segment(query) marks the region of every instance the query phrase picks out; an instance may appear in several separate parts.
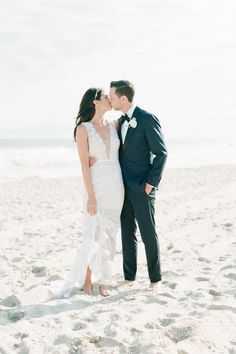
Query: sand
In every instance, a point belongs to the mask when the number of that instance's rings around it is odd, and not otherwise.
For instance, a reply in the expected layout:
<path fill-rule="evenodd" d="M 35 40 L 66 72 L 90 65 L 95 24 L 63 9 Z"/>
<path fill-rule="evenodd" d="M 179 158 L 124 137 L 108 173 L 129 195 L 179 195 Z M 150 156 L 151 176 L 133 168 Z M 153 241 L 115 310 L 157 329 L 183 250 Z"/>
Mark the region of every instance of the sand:
<path fill-rule="evenodd" d="M 81 180 L 77 178 L 44 178 L 0 179 L 0 241 L 1 247 L 0 260 L 0 353 L 140 353 L 171 354 L 236 353 L 236 240 L 235 236 L 236 222 L 236 166 L 217 166 L 192 169 L 170 169 L 165 172 L 158 194 L 156 219 L 161 248 L 163 279 L 159 292 L 150 293 L 146 290 L 149 284 L 143 243 L 139 241 L 138 269 L 137 280 L 132 287 L 120 287 L 116 286 L 123 280 L 120 234 L 117 235 L 117 250 L 114 263 L 114 271 L 113 296 L 104 299 L 95 288 L 95 296 L 85 296 L 79 289 L 74 289 L 73 295 L 67 299 L 51 299 L 49 290 L 53 283 L 65 277 L 69 270 L 82 237 L 81 230 Z"/>

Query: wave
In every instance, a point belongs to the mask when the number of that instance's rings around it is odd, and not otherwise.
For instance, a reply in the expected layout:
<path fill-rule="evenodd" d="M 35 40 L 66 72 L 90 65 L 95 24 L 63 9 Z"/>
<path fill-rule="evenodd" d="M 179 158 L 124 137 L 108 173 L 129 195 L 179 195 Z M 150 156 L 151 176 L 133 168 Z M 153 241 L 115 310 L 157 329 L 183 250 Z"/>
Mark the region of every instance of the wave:
<path fill-rule="evenodd" d="M 0 142 L 0 177 L 27 177 L 31 176 L 46 177 L 81 176 L 81 170 L 76 145 L 68 141 L 40 141 L 10 141 Z M 192 141 L 180 140 L 178 141 L 167 141 L 168 155 L 167 168 L 184 168 L 210 165 L 229 164 L 236 164 L 236 141 Z"/>

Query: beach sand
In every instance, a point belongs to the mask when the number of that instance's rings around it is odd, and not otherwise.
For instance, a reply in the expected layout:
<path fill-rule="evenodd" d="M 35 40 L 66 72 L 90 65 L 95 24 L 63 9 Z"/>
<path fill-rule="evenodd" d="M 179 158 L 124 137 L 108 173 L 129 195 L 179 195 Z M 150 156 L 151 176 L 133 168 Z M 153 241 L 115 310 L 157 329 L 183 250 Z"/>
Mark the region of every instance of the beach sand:
<path fill-rule="evenodd" d="M 137 279 L 132 287 L 116 287 L 123 279 L 120 234 L 117 235 L 117 249 L 114 265 L 114 273 L 113 296 L 104 299 L 95 287 L 95 295 L 91 297 L 85 295 L 77 288 L 69 299 L 50 299 L 50 287 L 55 282 L 65 277 L 71 266 L 82 237 L 81 230 L 81 179 L 72 177 L 60 178 L 43 178 L 1 179 L 0 184 L 0 242 L 1 246 L 0 261 L 0 353 L 37 353 L 138 353 L 173 354 L 236 353 L 236 240 L 235 236 L 236 224 L 236 166 L 216 166 L 191 169 L 170 169 L 166 171 L 159 189 L 156 204 L 156 219 L 161 248 L 163 279 L 159 291 L 152 293 L 146 290 L 149 285 L 143 244 L 139 240 L 138 269 Z"/>

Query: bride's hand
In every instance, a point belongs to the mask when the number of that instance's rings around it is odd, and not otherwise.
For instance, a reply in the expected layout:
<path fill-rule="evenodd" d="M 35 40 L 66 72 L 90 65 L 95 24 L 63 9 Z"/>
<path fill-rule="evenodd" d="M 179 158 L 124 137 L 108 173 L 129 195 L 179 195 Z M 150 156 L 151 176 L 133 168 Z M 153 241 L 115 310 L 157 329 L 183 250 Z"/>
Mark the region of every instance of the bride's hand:
<path fill-rule="evenodd" d="M 93 156 L 89 156 L 89 167 L 91 167 L 96 163 L 97 159 L 97 158 Z"/>
<path fill-rule="evenodd" d="M 94 197 L 89 197 L 87 203 L 87 210 L 90 215 L 95 215 L 97 212 L 97 207 L 96 198 Z"/>

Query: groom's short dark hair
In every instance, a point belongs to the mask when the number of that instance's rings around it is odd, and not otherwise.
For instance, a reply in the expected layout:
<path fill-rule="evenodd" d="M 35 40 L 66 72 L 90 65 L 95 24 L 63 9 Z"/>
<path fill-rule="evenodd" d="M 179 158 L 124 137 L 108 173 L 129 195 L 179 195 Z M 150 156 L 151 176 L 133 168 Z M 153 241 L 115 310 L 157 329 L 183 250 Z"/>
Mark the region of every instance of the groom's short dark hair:
<path fill-rule="evenodd" d="M 126 80 L 121 80 L 117 81 L 112 81 L 110 84 L 110 88 L 114 87 L 116 89 L 116 93 L 119 97 L 124 96 L 126 96 L 128 99 L 130 103 L 131 101 L 132 103 L 135 92 L 133 84 L 130 81 Z"/>

